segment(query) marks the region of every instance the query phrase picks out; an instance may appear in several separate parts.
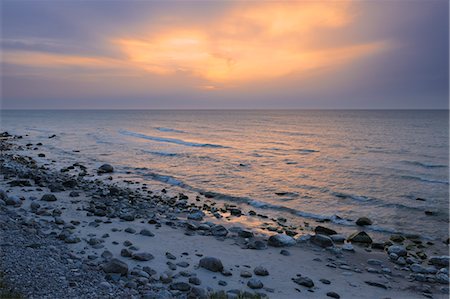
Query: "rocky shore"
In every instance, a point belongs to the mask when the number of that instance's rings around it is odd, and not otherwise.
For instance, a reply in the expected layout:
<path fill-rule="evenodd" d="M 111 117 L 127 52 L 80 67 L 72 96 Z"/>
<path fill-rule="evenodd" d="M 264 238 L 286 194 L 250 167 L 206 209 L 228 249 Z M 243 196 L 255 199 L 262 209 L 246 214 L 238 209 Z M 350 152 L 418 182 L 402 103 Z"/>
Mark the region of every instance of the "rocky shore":
<path fill-rule="evenodd" d="M 185 194 L 166 189 L 156 190 L 148 183 L 137 182 L 114 177 L 114 166 L 105 164 L 98 167 L 76 163 L 57 168 L 54 161 L 39 163 L 36 158 L 45 158 L 47 153 L 39 151 L 41 144 L 29 144 L 24 136 L 12 136 L 5 132 L 0 135 L 0 257 L 1 294 L 16 294 L 25 298 L 307 298 L 448 298 L 449 273 L 448 240 L 430 242 L 417 235 L 393 235 L 383 242 L 375 242 L 363 228 L 371 224 L 372 220 L 361 216 L 356 222 L 361 229 L 346 237 L 323 223 L 301 227 L 292 226 L 285 217 L 272 218 L 256 211 L 217 201 L 209 194 Z M 257 228 L 240 224 L 258 222 Z"/>

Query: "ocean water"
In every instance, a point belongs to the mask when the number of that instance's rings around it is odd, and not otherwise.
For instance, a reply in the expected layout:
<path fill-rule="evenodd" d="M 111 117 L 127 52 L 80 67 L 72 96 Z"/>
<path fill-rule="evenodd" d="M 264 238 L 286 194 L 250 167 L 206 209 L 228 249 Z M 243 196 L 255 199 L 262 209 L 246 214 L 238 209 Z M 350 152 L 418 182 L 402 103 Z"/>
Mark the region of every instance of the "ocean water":
<path fill-rule="evenodd" d="M 449 168 L 449 124 L 448 111 L 319 111 L 302 110 L 284 111 L 150 111 L 1 111 L 1 130 L 16 134 L 29 134 L 26 142 L 43 142 L 42 151 L 63 165 L 77 161 L 93 168 L 103 163 L 111 163 L 118 173 L 145 180 L 151 185 L 170 185 L 196 192 L 209 192 L 222 200 L 263 210 L 269 215 L 286 217 L 295 222 L 329 220 L 330 224 L 349 231 L 355 230 L 353 221 L 361 216 L 369 216 L 375 223 L 367 230 L 385 234 L 394 232 L 417 233 L 429 239 L 448 238 Z M 425 210 L 435 211 L 435 215 L 427 216 Z M 48 139 L 51 134 L 56 134 L 56 138 Z"/>

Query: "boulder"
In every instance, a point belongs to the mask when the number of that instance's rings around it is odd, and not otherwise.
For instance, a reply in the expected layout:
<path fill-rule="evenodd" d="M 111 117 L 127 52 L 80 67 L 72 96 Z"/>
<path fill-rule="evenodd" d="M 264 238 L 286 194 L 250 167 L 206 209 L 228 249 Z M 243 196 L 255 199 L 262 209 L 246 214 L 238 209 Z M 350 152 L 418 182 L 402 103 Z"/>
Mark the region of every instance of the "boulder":
<path fill-rule="evenodd" d="M 429 260 L 429 262 L 430 264 L 442 267 L 447 267 L 449 266 L 449 262 L 450 258 L 449 256 L 431 256 Z"/>
<path fill-rule="evenodd" d="M 360 243 L 367 244 L 371 244 L 373 241 L 368 234 L 363 231 L 359 232 L 356 232 L 349 236 L 347 240 L 348 241 L 354 243 Z"/>
<path fill-rule="evenodd" d="M 114 168 L 109 164 L 104 164 L 100 166 L 97 171 L 99 173 L 110 173 L 114 172 Z"/>
<path fill-rule="evenodd" d="M 295 239 L 289 236 L 282 234 L 278 234 L 270 237 L 269 237 L 268 241 L 268 245 L 270 246 L 277 247 L 281 247 L 292 246 L 296 244 L 296 243 Z"/>
<path fill-rule="evenodd" d="M 366 217 L 361 217 L 356 220 L 356 224 L 359 226 L 363 226 L 372 225 L 372 221 L 368 218 Z"/>
<path fill-rule="evenodd" d="M 223 265 L 220 259 L 213 257 L 205 257 L 200 260 L 199 265 L 201 267 L 213 272 L 221 272 L 223 269 Z"/>
<path fill-rule="evenodd" d="M 252 289 L 259 289 L 263 288 L 263 284 L 260 280 L 253 278 L 252 278 L 247 282 L 247 286 Z"/>
<path fill-rule="evenodd" d="M 153 259 L 155 257 L 151 254 L 146 252 L 140 252 L 132 254 L 132 259 L 140 261 L 148 261 Z"/>
<path fill-rule="evenodd" d="M 121 276 L 126 276 L 128 272 L 128 266 L 126 263 L 114 258 L 107 262 L 102 265 L 102 268 L 105 273 L 115 273 L 123 275 Z"/>
<path fill-rule="evenodd" d="M 334 235 L 338 233 L 336 231 L 326 227 L 321 226 L 317 226 L 314 230 L 316 234 L 325 235 Z"/>
<path fill-rule="evenodd" d="M 314 283 L 312 279 L 309 278 L 304 276 L 299 276 L 301 277 L 291 279 L 296 283 L 303 286 L 310 288 L 314 287 Z"/>
<path fill-rule="evenodd" d="M 313 243 L 320 246 L 321 247 L 325 248 L 328 247 L 335 245 L 334 244 L 332 240 L 329 236 L 318 234 L 317 234 L 311 238 L 312 243 Z"/>
<path fill-rule="evenodd" d="M 41 198 L 42 201 L 52 202 L 57 201 L 57 199 L 55 195 L 51 194 L 44 194 Z"/>
<path fill-rule="evenodd" d="M 404 246 L 398 245 L 392 245 L 387 248 L 388 254 L 395 254 L 400 257 L 401 256 L 405 256 L 407 255 L 407 251 Z"/>
<path fill-rule="evenodd" d="M 225 237 L 228 233 L 228 231 L 224 226 L 220 225 L 216 225 L 211 229 L 211 233 L 215 236 L 221 237 Z"/>
<path fill-rule="evenodd" d="M 268 276 L 269 274 L 268 270 L 264 267 L 262 266 L 259 266 L 255 267 L 254 271 L 255 275 L 260 276 Z"/>

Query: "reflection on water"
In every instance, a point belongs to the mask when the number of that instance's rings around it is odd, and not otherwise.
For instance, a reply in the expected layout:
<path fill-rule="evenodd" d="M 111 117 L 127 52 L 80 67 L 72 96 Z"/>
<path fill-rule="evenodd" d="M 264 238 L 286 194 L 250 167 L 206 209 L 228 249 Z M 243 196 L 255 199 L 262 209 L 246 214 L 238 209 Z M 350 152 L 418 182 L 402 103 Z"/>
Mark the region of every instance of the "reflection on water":
<path fill-rule="evenodd" d="M 61 162 L 75 160 L 94 165 L 94 161 L 111 163 L 120 171 L 128 171 L 146 180 L 163 182 L 200 192 L 213 192 L 217 198 L 265 208 L 275 214 L 282 214 L 300 221 L 306 218 L 327 219 L 342 225 L 353 224 L 347 220 L 366 215 L 375 221 L 374 228 L 383 231 L 413 231 L 432 236 L 447 236 L 448 214 L 448 113 L 444 111 L 57 111 L 2 111 L 2 129 L 22 134 L 28 132 L 33 140 L 43 140 L 46 147 L 58 154 Z M 437 216 L 426 216 L 424 210 L 438 210 Z M 55 133 L 57 137 L 50 140 L 47 135 Z M 81 150 L 78 155 L 72 150 Z M 418 196 L 426 201 L 417 201 Z"/>

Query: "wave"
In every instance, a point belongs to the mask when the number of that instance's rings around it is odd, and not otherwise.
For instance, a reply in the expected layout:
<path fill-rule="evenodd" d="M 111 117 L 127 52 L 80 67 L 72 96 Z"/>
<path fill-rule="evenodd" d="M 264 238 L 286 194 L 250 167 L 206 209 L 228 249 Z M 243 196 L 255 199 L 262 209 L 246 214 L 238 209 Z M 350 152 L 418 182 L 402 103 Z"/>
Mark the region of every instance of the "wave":
<path fill-rule="evenodd" d="M 146 135 L 139 133 L 132 132 L 130 131 L 120 130 L 119 133 L 120 134 L 137 138 L 139 138 L 153 141 L 160 142 L 172 143 L 185 146 L 196 147 L 201 147 L 222 148 L 228 148 L 228 147 L 220 145 L 215 144 L 190 142 L 179 139 L 162 137 L 152 136 Z"/>
<path fill-rule="evenodd" d="M 351 199 L 360 202 L 367 202 L 376 200 L 376 199 L 365 196 L 356 195 L 352 195 L 344 193 L 338 192 L 330 192 L 336 197 L 346 199 Z"/>
<path fill-rule="evenodd" d="M 318 150 L 310 149 L 298 149 L 299 152 L 302 153 L 306 154 L 319 152 Z"/>
<path fill-rule="evenodd" d="M 182 154 L 167 152 L 151 151 L 143 150 L 144 153 L 146 153 L 158 156 L 171 157 L 179 156 Z"/>
<path fill-rule="evenodd" d="M 182 133 L 186 133 L 185 131 L 169 128 L 161 127 L 157 127 L 156 130 L 163 132 L 167 132 Z"/>
<path fill-rule="evenodd" d="M 354 220 L 343 218 L 337 215 L 326 215 L 308 212 L 280 205 L 260 201 L 246 197 L 243 197 L 227 195 L 217 192 L 206 191 L 199 188 L 196 188 L 189 185 L 178 179 L 168 175 L 163 175 L 152 172 L 146 168 L 136 168 L 135 170 L 143 171 L 142 175 L 145 177 L 174 186 L 177 186 L 190 191 L 196 192 L 209 198 L 213 198 L 216 200 L 220 200 L 242 204 L 246 204 L 253 207 L 261 209 L 265 209 L 283 212 L 299 217 L 321 221 L 326 221 L 337 225 L 350 226 L 356 226 Z M 373 225 L 365 228 L 368 230 L 386 233 L 402 233 L 398 231 L 390 228 Z"/>
<path fill-rule="evenodd" d="M 410 180 L 415 180 L 428 183 L 439 184 L 449 185 L 449 181 L 433 179 L 423 177 L 404 175 L 403 175 L 399 177 Z"/>
<path fill-rule="evenodd" d="M 448 165 L 438 164 L 429 163 L 425 163 L 417 161 L 401 161 L 401 162 L 412 165 L 419 166 L 425 168 L 444 168 L 448 167 Z"/>

